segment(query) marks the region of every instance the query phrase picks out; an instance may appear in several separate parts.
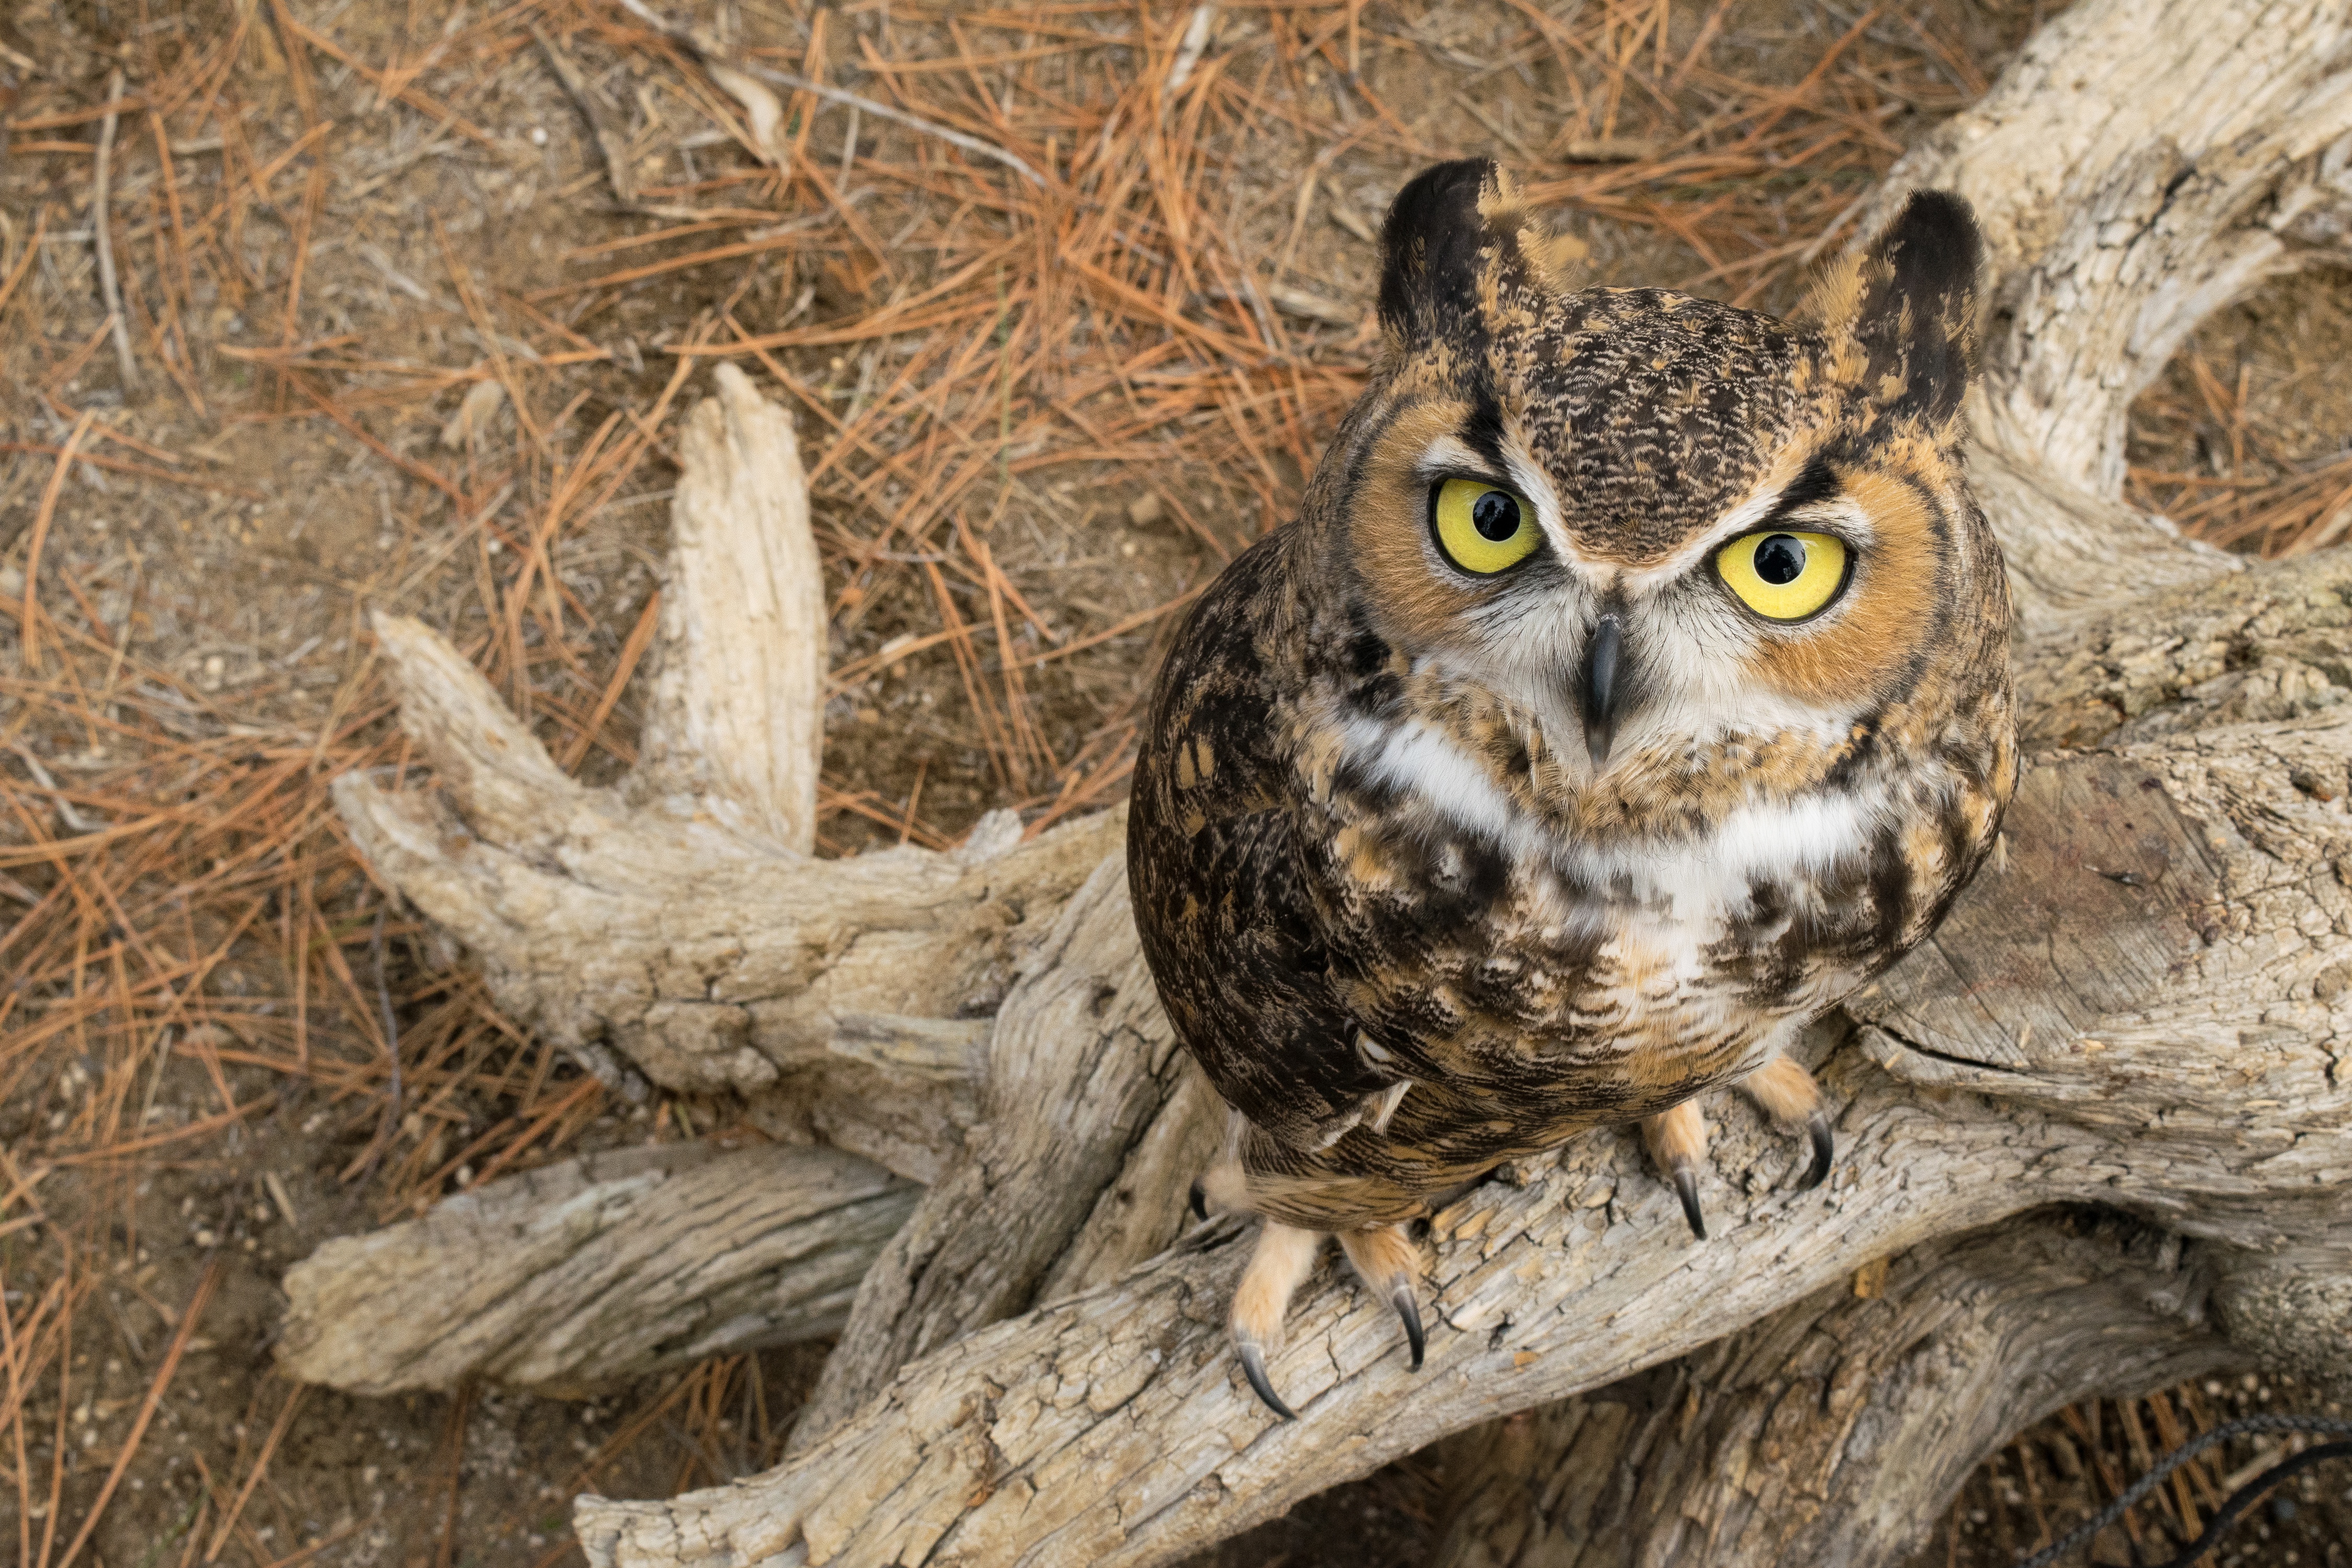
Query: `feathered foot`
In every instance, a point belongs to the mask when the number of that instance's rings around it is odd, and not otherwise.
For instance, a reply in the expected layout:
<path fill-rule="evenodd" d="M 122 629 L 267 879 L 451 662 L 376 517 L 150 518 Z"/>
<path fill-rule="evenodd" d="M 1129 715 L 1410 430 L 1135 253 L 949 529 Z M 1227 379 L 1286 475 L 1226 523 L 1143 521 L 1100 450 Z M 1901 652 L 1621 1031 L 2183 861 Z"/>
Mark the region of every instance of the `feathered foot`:
<path fill-rule="evenodd" d="M 1675 1190 L 1690 1229 L 1697 1239 L 1706 1240 L 1707 1234 L 1697 1190 L 1697 1172 L 1707 1147 L 1705 1124 L 1696 1100 L 1686 1100 L 1666 1111 L 1643 1120 L 1641 1123 L 1646 1147 L 1654 1162 L 1667 1174 Z"/>
<path fill-rule="evenodd" d="M 1740 1087 L 1773 1121 L 1789 1131 L 1803 1130 L 1811 1142 L 1812 1162 L 1802 1184 L 1807 1190 L 1820 1185 L 1831 1171 L 1834 1153 L 1834 1139 L 1817 1084 L 1807 1070 L 1784 1056 L 1776 1056 L 1743 1080 Z"/>
<path fill-rule="evenodd" d="M 1310 1271 L 1323 1236 L 1319 1233 L 1267 1220 L 1264 1223 L 1259 1241 L 1235 1291 L 1230 1321 L 1234 1342 L 1252 1388 L 1271 1410 L 1286 1421 L 1297 1416 L 1274 1390 L 1266 1372 L 1266 1357 L 1279 1343 L 1289 1298 Z"/>
<path fill-rule="evenodd" d="M 1417 1305 L 1415 1283 L 1420 1257 L 1403 1225 L 1391 1225 L 1373 1228 L 1339 1233 L 1342 1247 L 1361 1279 L 1373 1292 L 1386 1300 L 1398 1313 L 1409 1342 L 1412 1370 L 1418 1372 L 1424 1363 L 1425 1334 Z"/>

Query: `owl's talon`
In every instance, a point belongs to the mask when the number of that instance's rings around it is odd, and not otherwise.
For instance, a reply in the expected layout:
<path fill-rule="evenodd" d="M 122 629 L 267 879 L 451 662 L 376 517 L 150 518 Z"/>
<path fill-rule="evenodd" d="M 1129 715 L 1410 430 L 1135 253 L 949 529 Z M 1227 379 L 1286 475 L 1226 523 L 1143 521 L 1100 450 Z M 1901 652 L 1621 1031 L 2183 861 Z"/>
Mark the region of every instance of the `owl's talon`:
<path fill-rule="evenodd" d="M 1420 1253 L 1404 1225 L 1394 1224 L 1339 1234 L 1342 1246 L 1360 1279 L 1391 1304 L 1404 1327 L 1410 1347 L 1412 1370 L 1418 1371 L 1423 1363 L 1426 1338 L 1413 1287 L 1419 1269 Z"/>
<path fill-rule="evenodd" d="M 1202 1182 L 1196 1179 L 1190 1185 L 1188 1195 L 1188 1208 L 1196 1220 L 1205 1222 L 1209 1217 L 1205 1196 L 1205 1191 Z"/>
<path fill-rule="evenodd" d="M 1283 1420 L 1292 1421 L 1297 1418 L 1296 1414 L 1276 1393 L 1267 1375 L 1263 1347 L 1256 1344 L 1244 1342 L 1238 1345 L 1237 1350 L 1247 1379 L 1254 1392 L 1271 1411 Z"/>
<path fill-rule="evenodd" d="M 1268 1346 L 1278 1344 L 1288 1301 L 1311 1268 L 1323 1237 L 1319 1233 L 1267 1220 L 1263 1225 L 1257 1244 L 1237 1286 L 1231 1312 L 1231 1333 L 1251 1387 L 1267 1407 L 1286 1421 L 1297 1416 L 1274 1391 L 1265 1365 Z"/>
<path fill-rule="evenodd" d="M 1812 1149 L 1812 1163 L 1804 1181 L 1803 1188 L 1808 1191 L 1821 1185 L 1831 1171 L 1834 1153 L 1833 1133 L 1826 1114 L 1817 1109 L 1809 1117 L 1806 1124 Z"/>
<path fill-rule="evenodd" d="M 1411 1355 L 1411 1370 L 1417 1373 L 1423 1365 L 1426 1338 L 1414 1294 L 1409 1285 L 1401 1285 L 1391 1296 L 1391 1300 L 1402 1321 L 1407 1335 Z"/>
<path fill-rule="evenodd" d="M 1834 1139 L 1816 1080 L 1801 1067 L 1785 1057 L 1776 1056 L 1743 1080 L 1740 1086 L 1778 1125 L 1790 1130 L 1802 1129 L 1811 1141 L 1812 1161 L 1801 1186 L 1807 1191 L 1820 1185 L 1829 1174 L 1834 1156 Z"/>
<path fill-rule="evenodd" d="M 1708 1237 L 1697 1188 L 1697 1176 L 1695 1167 L 1685 1165 L 1673 1171 L 1673 1182 L 1687 1223 L 1696 1239 L 1704 1241 Z"/>
<path fill-rule="evenodd" d="M 1696 1239 L 1706 1240 L 1707 1234 L 1698 1194 L 1698 1166 L 1706 1152 L 1706 1125 L 1695 1100 L 1686 1100 L 1664 1111 L 1643 1120 L 1642 1126 L 1644 1142 L 1653 1161 L 1666 1173 L 1678 1196 L 1685 1217 Z"/>

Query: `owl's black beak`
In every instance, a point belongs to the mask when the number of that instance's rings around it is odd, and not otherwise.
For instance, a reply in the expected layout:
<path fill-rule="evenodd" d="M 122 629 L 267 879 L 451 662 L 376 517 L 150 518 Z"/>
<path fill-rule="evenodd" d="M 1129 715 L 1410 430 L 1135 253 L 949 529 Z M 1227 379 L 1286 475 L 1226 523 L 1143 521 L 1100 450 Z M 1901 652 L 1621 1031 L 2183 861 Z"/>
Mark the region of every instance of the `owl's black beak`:
<path fill-rule="evenodd" d="M 1590 758 L 1596 772 L 1605 766 L 1611 751 L 1625 686 L 1620 679 L 1622 645 L 1622 623 L 1615 614 L 1600 616 L 1586 649 L 1580 684 L 1580 709 Z"/>

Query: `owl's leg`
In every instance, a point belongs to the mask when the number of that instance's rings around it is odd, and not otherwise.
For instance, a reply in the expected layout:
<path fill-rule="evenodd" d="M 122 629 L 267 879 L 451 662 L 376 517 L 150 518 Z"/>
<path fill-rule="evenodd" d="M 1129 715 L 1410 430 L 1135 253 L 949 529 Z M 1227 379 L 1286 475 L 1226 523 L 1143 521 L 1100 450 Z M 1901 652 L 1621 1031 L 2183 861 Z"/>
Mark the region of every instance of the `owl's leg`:
<path fill-rule="evenodd" d="M 1309 1272 L 1323 1237 L 1320 1233 L 1268 1220 L 1264 1223 L 1259 1240 L 1236 1289 L 1230 1319 L 1232 1335 L 1249 1383 L 1261 1400 L 1282 1419 L 1296 1419 L 1296 1415 L 1274 1391 L 1265 1366 L 1268 1351 L 1278 1344 L 1289 1299 Z"/>
<path fill-rule="evenodd" d="M 1417 1306 L 1414 1284 L 1420 1257 L 1403 1225 L 1388 1226 L 1339 1233 L 1342 1247 L 1363 1283 L 1388 1300 L 1401 1318 L 1409 1342 L 1412 1371 L 1420 1371 L 1424 1359 L 1425 1334 Z"/>
<path fill-rule="evenodd" d="M 1654 1162 L 1666 1172 L 1677 1194 L 1689 1227 L 1697 1239 L 1706 1240 L 1707 1234 L 1697 1192 L 1697 1171 L 1706 1147 L 1705 1123 L 1696 1100 L 1686 1100 L 1662 1113 L 1644 1119 L 1641 1124 L 1646 1147 Z"/>
<path fill-rule="evenodd" d="M 1248 1183 L 1242 1161 L 1241 1145 L 1246 1124 L 1238 1112 L 1229 1112 L 1227 1131 L 1223 1146 L 1203 1174 L 1190 1184 L 1187 1205 L 1197 1220 L 1206 1221 L 1213 1213 L 1253 1212 L 1248 1191 Z"/>
<path fill-rule="evenodd" d="M 1784 1056 L 1776 1056 L 1741 1082 L 1740 1086 L 1775 1122 L 1790 1131 L 1802 1129 L 1810 1138 L 1813 1160 L 1802 1184 L 1807 1190 L 1821 1184 L 1830 1172 L 1835 1150 L 1832 1133 L 1818 1087 L 1809 1071 Z"/>

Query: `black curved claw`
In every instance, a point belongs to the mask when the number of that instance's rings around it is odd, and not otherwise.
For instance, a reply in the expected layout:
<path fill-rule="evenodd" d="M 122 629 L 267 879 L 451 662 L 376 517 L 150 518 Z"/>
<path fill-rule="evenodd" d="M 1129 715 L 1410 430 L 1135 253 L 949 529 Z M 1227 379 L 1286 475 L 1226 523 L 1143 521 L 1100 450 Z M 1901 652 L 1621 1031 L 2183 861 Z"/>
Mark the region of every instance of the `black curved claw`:
<path fill-rule="evenodd" d="M 1808 1190 L 1819 1186 L 1827 1177 L 1832 1167 L 1834 1151 L 1833 1134 L 1826 1114 L 1817 1111 L 1809 1118 L 1807 1128 L 1812 1149 L 1812 1163 L 1802 1185 Z"/>
<path fill-rule="evenodd" d="M 1696 1238 L 1701 1240 L 1708 1238 L 1698 1194 L 1696 1172 L 1694 1168 L 1686 1166 L 1674 1171 L 1673 1179 L 1685 1218 Z"/>
<path fill-rule="evenodd" d="M 1188 1205 L 1191 1212 L 1197 1220 L 1205 1221 L 1210 1217 L 1205 1204 L 1205 1194 L 1202 1184 L 1197 1179 L 1191 1184 L 1188 1195 Z"/>
<path fill-rule="evenodd" d="M 1426 1338 L 1412 1289 L 1408 1284 L 1398 1288 L 1391 1297 L 1391 1301 L 1401 1319 L 1408 1337 L 1411 1352 L 1411 1370 L 1420 1372 L 1423 1363 Z"/>
<path fill-rule="evenodd" d="M 1274 1391 L 1265 1370 L 1264 1352 L 1259 1346 L 1244 1343 L 1236 1347 L 1250 1385 L 1262 1402 L 1283 1420 L 1297 1420 L 1296 1415 Z"/>

